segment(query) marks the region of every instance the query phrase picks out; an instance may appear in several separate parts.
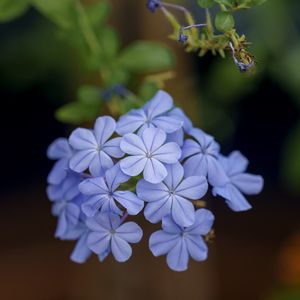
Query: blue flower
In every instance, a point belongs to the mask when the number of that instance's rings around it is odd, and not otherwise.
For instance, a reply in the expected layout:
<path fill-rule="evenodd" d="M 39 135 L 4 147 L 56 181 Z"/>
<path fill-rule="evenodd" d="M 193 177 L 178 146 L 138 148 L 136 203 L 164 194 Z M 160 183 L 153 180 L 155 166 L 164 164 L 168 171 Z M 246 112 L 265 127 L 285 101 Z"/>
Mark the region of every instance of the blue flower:
<path fill-rule="evenodd" d="M 161 129 L 167 133 L 171 133 L 177 130 L 183 126 L 183 122 L 177 118 L 172 117 L 167 115 L 167 112 L 173 108 L 173 101 L 170 95 L 163 91 L 158 91 L 154 98 L 148 102 L 140 109 L 133 109 L 128 113 L 120 117 L 119 121 L 117 122 L 117 126 L 116 130 L 118 134 L 123 135 L 128 133 L 132 133 L 138 131 L 139 134 L 141 134 L 145 128 L 151 128 L 156 127 Z"/>
<path fill-rule="evenodd" d="M 162 223 L 162 230 L 157 231 L 152 234 L 149 241 L 149 246 L 154 256 L 159 256 L 167 254 L 167 263 L 170 268 L 175 271 L 185 271 L 188 267 L 189 255 L 195 260 L 200 261 L 206 260 L 208 250 L 202 236 L 208 234 L 211 229 L 214 219 L 213 213 L 205 209 L 198 209 L 195 214 L 195 223 L 188 227 L 180 227 L 174 222 L 170 216 L 164 217 Z"/>
<path fill-rule="evenodd" d="M 69 144 L 67 139 L 63 138 L 58 138 L 49 145 L 47 152 L 47 156 L 48 158 L 53 160 L 57 160 L 51 171 L 48 176 L 47 180 L 49 184 L 51 184 L 56 185 L 61 183 L 67 175 L 69 160 L 73 153 L 73 152 Z"/>
<path fill-rule="evenodd" d="M 97 176 L 102 176 L 107 169 L 111 168 L 114 164 L 111 157 L 120 158 L 124 155 L 119 146 L 121 137 L 114 138 L 108 141 L 115 131 L 116 123 L 113 118 L 107 116 L 97 118 L 95 123 L 94 130 L 90 130 L 82 128 L 78 128 L 70 135 L 69 142 L 75 151 L 75 152 L 70 161 L 69 165 L 72 170 L 79 173 L 84 171 L 89 168 L 92 175 Z"/>
<path fill-rule="evenodd" d="M 160 2 L 162 1 L 158 0 L 148 0 L 147 3 L 147 8 L 153 13 L 155 12 L 158 7 L 160 7 Z"/>
<path fill-rule="evenodd" d="M 243 211 L 251 209 L 251 206 L 242 194 L 250 195 L 254 195 L 258 194 L 262 191 L 263 185 L 263 179 L 261 176 L 245 173 L 249 162 L 239 151 L 234 151 L 227 157 L 220 157 L 220 161 L 226 173 L 229 178 L 229 182 L 224 185 L 219 186 L 215 186 L 212 191 L 215 196 L 218 195 L 225 198 L 227 205 L 234 211 Z"/>
<path fill-rule="evenodd" d="M 81 208 L 84 214 L 89 217 L 93 216 L 100 210 L 103 212 L 107 211 L 111 211 L 121 216 L 122 212 L 115 202 L 117 202 L 127 209 L 127 212 L 131 215 L 135 215 L 139 213 L 143 208 L 144 202 L 138 198 L 135 194 L 130 191 L 122 191 L 118 190 L 120 184 L 128 181 L 130 177 L 124 174 L 121 170 L 118 163 L 115 166 L 108 170 L 106 172 L 104 177 L 98 177 L 84 180 L 79 186 L 79 189 L 83 194 L 88 196 L 87 200 L 83 204 L 82 202 Z"/>
<path fill-rule="evenodd" d="M 73 172 L 68 172 L 65 178 L 60 185 L 52 185 L 48 186 L 47 190 L 48 198 L 53 202 L 52 209 L 52 214 L 58 217 L 58 221 L 56 230 L 55 235 L 56 237 L 63 238 L 66 233 L 77 225 L 79 221 L 80 215 L 80 206 L 82 201 L 84 197 L 80 193 L 78 187 L 79 183 L 82 181 L 82 177 L 78 174 Z"/>
<path fill-rule="evenodd" d="M 187 139 L 184 144 L 182 150 L 182 160 L 185 160 L 184 164 L 183 164 L 186 176 L 200 175 L 207 176 L 209 183 L 213 186 L 222 185 L 229 181 L 227 177 L 223 168 L 218 160 L 220 149 L 219 145 L 215 142 L 213 137 L 205 133 L 201 130 L 197 128 L 194 128 L 189 131 L 189 134 L 196 140 Z"/>
<path fill-rule="evenodd" d="M 179 225 L 186 227 L 192 225 L 195 220 L 195 210 L 191 200 L 195 200 L 199 199 L 205 195 L 208 189 L 208 185 L 205 177 L 201 176 L 192 176 L 183 179 L 184 175 L 184 170 L 180 163 L 177 163 L 172 165 L 167 166 L 167 170 L 168 174 L 164 181 L 158 184 L 152 184 L 142 179 L 137 183 L 137 193 L 138 197 L 149 203 L 147 205 L 144 211 L 146 219 L 153 223 L 157 223 L 159 221 L 165 216 L 170 214 L 175 222 Z"/>
<path fill-rule="evenodd" d="M 154 128 L 146 128 L 143 132 L 141 137 L 134 134 L 128 134 L 123 137 L 120 144 L 121 150 L 131 156 L 126 157 L 120 161 L 120 167 L 124 173 L 130 176 L 136 176 L 142 172 L 145 180 L 151 183 L 160 183 L 167 175 L 167 170 L 163 163 L 168 164 L 177 163 L 181 155 L 181 151 L 178 145 L 172 142 L 168 143 L 165 143 L 166 139 L 166 133 L 160 129 Z"/>
<path fill-rule="evenodd" d="M 87 245 L 94 253 L 98 254 L 99 259 L 103 261 L 111 251 L 115 259 L 119 262 L 123 262 L 127 261 L 130 257 L 132 253 L 131 247 L 128 243 L 138 243 L 141 239 L 143 234 L 142 230 L 136 223 L 132 222 L 127 222 L 121 225 L 121 220 L 119 216 L 109 213 L 100 213 L 93 218 L 87 219 L 86 224 L 91 231 L 88 235 L 87 240 Z"/>

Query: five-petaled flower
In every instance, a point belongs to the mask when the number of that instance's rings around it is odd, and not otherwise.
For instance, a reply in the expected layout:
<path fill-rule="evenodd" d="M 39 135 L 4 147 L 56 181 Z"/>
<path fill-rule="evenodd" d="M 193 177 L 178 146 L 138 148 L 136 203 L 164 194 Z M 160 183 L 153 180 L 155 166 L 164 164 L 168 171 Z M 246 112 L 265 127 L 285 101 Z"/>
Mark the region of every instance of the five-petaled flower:
<path fill-rule="evenodd" d="M 175 271 L 182 271 L 186 270 L 188 266 L 189 256 L 191 256 L 194 260 L 199 261 L 206 260 L 208 249 L 202 237 L 208 234 L 211 229 L 214 219 L 213 213 L 205 209 L 198 209 L 195 214 L 195 220 L 194 224 L 188 227 L 182 227 L 177 225 L 170 216 L 164 217 L 162 221 L 162 230 L 157 231 L 152 234 L 149 241 L 149 246 L 154 256 L 159 256 L 167 254 L 167 263 L 170 268 Z"/>
<path fill-rule="evenodd" d="M 110 140 L 109 139 L 113 134 L 116 127 L 116 123 L 114 119 L 108 116 L 104 116 L 97 119 L 95 123 L 94 130 L 90 130 L 82 128 L 75 129 L 69 138 L 69 142 L 75 151 L 75 152 L 70 161 L 69 165 L 72 170 L 76 172 L 82 172 L 89 168 L 92 175 L 97 176 L 102 176 L 107 169 L 111 168 L 114 164 L 112 158 L 120 158 L 124 155 L 119 146 L 121 137 L 114 138 Z"/>
<path fill-rule="evenodd" d="M 116 130 L 118 134 L 123 135 L 128 133 L 132 133 L 138 131 L 139 135 L 147 128 L 153 128 L 153 127 L 162 129 L 165 133 L 170 133 L 174 132 L 179 129 L 183 126 L 183 121 L 179 119 L 167 114 L 173 107 L 173 100 L 169 94 L 163 91 L 159 91 L 155 96 L 140 109 L 134 109 L 130 111 L 126 114 L 120 117 L 119 121 L 117 122 L 117 126 Z"/>
<path fill-rule="evenodd" d="M 86 224 L 91 231 L 88 235 L 87 240 L 87 245 L 94 253 L 98 254 L 99 259 L 103 261 L 111 251 L 115 259 L 119 262 L 123 262 L 127 261 L 130 257 L 132 253 L 131 247 L 128 243 L 138 243 L 141 239 L 143 234 L 142 230 L 136 223 L 132 222 L 128 222 L 121 224 L 121 218 L 117 215 L 110 213 L 102 213 L 97 215 L 93 218 L 87 219 Z"/>
<path fill-rule="evenodd" d="M 136 215 L 142 210 L 144 206 L 144 202 L 137 197 L 133 192 L 129 191 L 124 191 L 118 190 L 119 186 L 123 183 L 127 182 L 131 178 L 122 172 L 118 164 L 106 171 L 105 176 L 87 179 L 79 185 L 79 189 L 83 195 L 88 196 L 87 200 L 82 203 L 81 207 L 84 214 L 89 217 L 93 216 L 100 210 L 104 212 L 110 211 L 116 214 L 122 215 L 122 210 L 117 206 L 116 202 L 120 204 L 126 208 L 127 212 L 131 215 Z"/>
<path fill-rule="evenodd" d="M 229 178 L 229 182 L 222 186 L 215 186 L 212 191 L 215 196 L 218 195 L 225 198 L 227 205 L 234 211 L 243 211 L 251 209 L 251 206 L 242 194 L 251 195 L 255 195 L 260 193 L 263 187 L 263 180 L 262 176 L 250 174 L 245 172 L 249 163 L 247 159 L 238 151 L 234 151 L 227 157 L 220 156 L 219 160 Z"/>
<path fill-rule="evenodd" d="M 186 227 L 192 225 L 195 220 L 195 211 L 194 206 L 190 200 L 198 200 L 206 194 L 208 186 L 205 176 L 193 176 L 184 178 L 184 170 L 180 163 L 177 163 L 172 165 L 167 166 L 167 170 L 168 174 L 164 181 L 158 184 L 152 184 L 142 179 L 137 183 L 137 195 L 142 199 L 148 203 L 144 211 L 146 219 L 151 222 L 156 223 L 162 219 L 166 215 L 171 214 L 172 218 L 178 225 Z"/>
<path fill-rule="evenodd" d="M 185 160 L 183 164 L 186 176 L 200 175 L 207 176 L 209 183 L 213 186 L 218 185 L 222 185 L 228 182 L 228 178 L 225 173 L 223 168 L 219 162 L 218 159 L 220 149 L 219 145 L 215 142 L 213 137 L 205 133 L 201 130 L 197 128 L 194 128 L 189 131 L 189 135 L 191 135 L 195 140 L 191 139 L 187 139 L 184 144 L 182 150 L 182 155 L 181 159 Z"/>
<path fill-rule="evenodd" d="M 128 134 L 123 137 L 120 144 L 122 151 L 130 155 L 122 159 L 120 163 L 121 170 L 126 174 L 130 176 L 138 176 L 142 171 L 145 180 L 151 183 L 160 183 L 167 175 L 167 170 L 164 164 L 172 164 L 177 163 L 181 155 L 180 147 L 174 142 L 165 143 L 166 139 L 166 133 L 158 128 L 146 128 L 142 133 L 141 137 L 135 134 Z"/>

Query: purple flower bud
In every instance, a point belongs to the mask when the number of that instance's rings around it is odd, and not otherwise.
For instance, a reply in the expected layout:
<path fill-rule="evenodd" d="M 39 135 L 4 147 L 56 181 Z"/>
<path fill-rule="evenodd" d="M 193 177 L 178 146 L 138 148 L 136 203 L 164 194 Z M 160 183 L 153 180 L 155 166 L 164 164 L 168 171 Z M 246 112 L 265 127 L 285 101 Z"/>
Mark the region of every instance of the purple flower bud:
<path fill-rule="evenodd" d="M 187 34 L 186 36 L 182 31 L 179 33 L 178 41 L 183 44 L 187 42 L 188 38 Z"/>
<path fill-rule="evenodd" d="M 160 4 L 160 0 L 148 0 L 147 3 L 147 8 L 153 13 L 155 13 L 156 9 L 159 8 L 161 3 Z"/>

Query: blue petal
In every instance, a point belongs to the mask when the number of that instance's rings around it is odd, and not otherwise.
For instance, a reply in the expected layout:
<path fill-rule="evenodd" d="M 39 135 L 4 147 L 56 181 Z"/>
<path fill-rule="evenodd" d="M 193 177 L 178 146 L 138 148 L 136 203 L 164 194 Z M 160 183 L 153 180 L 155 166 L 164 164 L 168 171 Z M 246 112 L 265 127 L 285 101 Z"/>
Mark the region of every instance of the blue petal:
<path fill-rule="evenodd" d="M 181 164 L 179 163 L 174 163 L 176 164 L 167 165 L 166 167 L 168 174 L 166 178 L 165 177 L 164 182 L 170 190 L 175 190 L 183 178 L 184 174 L 184 170 Z"/>
<path fill-rule="evenodd" d="M 108 233 L 111 229 L 111 225 L 110 221 L 109 216 L 108 214 L 97 214 L 96 216 L 92 218 L 88 218 L 85 223 L 88 228 L 89 229 L 93 232 L 99 232 L 103 234 Z"/>
<path fill-rule="evenodd" d="M 166 142 L 173 142 L 177 143 L 180 147 L 182 147 L 184 143 L 184 132 L 182 128 L 180 128 L 180 129 L 168 134 L 167 137 Z"/>
<path fill-rule="evenodd" d="M 181 121 L 175 118 L 173 118 L 169 116 L 160 116 L 158 117 L 157 117 L 152 120 L 152 124 L 161 129 L 165 132 L 168 133 L 172 133 L 180 129 L 183 125 L 183 121 Z"/>
<path fill-rule="evenodd" d="M 156 93 L 156 94 L 149 102 L 144 105 L 144 109 L 147 113 L 148 118 L 154 118 L 170 110 L 173 106 L 173 100 L 171 96 L 167 93 L 161 90 Z"/>
<path fill-rule="evenodd" d="M 202 152 L 201 149 L 200 145 L 195 141 L 190 139 L 186 139 L 182 148 L 182 155 L 181 159 L 184 159 L 190 156 L 201 153 Z"/>
<path fill-rule="evenodd" d="M 110 156 L 116 158 L 120 158 L 124 156 L 124 152 L 122 151 L 120 147 L 120 143 L 122 138 L 120 137 L 116 137 L 118 138 L 114 138 L 104 144 L 103 148 L 102 148 L 104 152 L 108 154 Z"/>
<path fill-rule="evenodd" d="M 71 158 L 69 164 L 70 169 L 71 169 L 74 171 L 79 173 L 84 171 L 88 168 L 90 164 L 98 153 L 95 149 L 90 149 L 92 150 L 82 150 L 78 152 L 75 153 Z"/>
<path fill-rule="evenodd" d="M 242 155 L 239 151 L 234 151 L 227 157 L 221 157 L 220 161 L 226 172 L 228 176 L 232 176 L 237 174 L 242 173 L 246 170 L 249 163 L 249 162 L 246 157 Z"/>
<path fill-rule="evenodd" d="M 172 216 L 175 222 L 179 225 L 183 227 L 185 227 L 189 226 L 193 224 L 195 220 L 195 210 L 193 204 L 189 201 L 184 198 L 181 197 L 176 195 L 177 196 L 173 196 L 172 209 Z"/>
<path fill-rule="evenodd" d="M 126 157 L 120 161 L 120 167 L 123 172 L 127 175 L 132 176 L 136 176 L 140 174 L 144 169 L 147 162 L 147 160 L 144 156 L 138 155 L 140 156 L 132 156 Z"/>
<path fill-rule="evenodd" d="M 124 262 L 128 260 L 132 254 L 132 250 L 129 244 L 124 240 L 119 237 L 117 237 L 119 236 L 115 234 L 112 236 L 111 243 L 111 250 L 113 255 L 118 262 Z"/>
<path fill-rule="evenodd" d="M 183 228 L 181 227 L 177 224 L 174 221 L 171 217 L 170 214 L 162 219 L 162 227 L 164 231 L 169 233 L 176 234 L 181 234 L 183 232 Z"/>
<path fill-rule="evenodd" d="M 164 143 L 166 139 L 166 133 L 163 131 L 157 128 L 146 128 L 143 132 L 141 136 L 147 153 L 152 153 L 160 148 Z"/>
<path fill-rule="evenodd" d="M 185 240 L 186 242 L 187 247 L 189 255 L 195 260 L 198 261 L 203 261 L 207 259 L 207 256 L 208 250 L 207 246 L 203 240 L 201 236 L 188 235 Z"/>
<path fill-rule="evenodd" d="M 211 145 L 214 140 L 215 139 L 211 136 L 207 134 L 203 131 L 197 128 L 194 128 L 189 131 L 189 135 L 193 136 L 201 146 L 202 149 L 206 149 L 209 145 Z"/>
<path fill-rule="evenodd" d="M 207 179 L 203 176 L 192 176 L 184 179 L 179 185 L 176 189 L 176 195 L 178 195 L 188 199 L 197 200 L 203 197 L 206 193 L 208 189 Z"/>
<path fill-rule="evenodd" d="M 262 190 L 264 182 L 263 178 L 261 177 L 262 176 L 245 173 L 241 174 L 239 174 L 231 177 L 231 182 L 243 193 L 247 195 L 254 195 L 259 194 Z"/>
<path fill-rule="evenodd" d="M 129 191 L 115 191 L 113 194 L 114 199 L 120 203 L 121 205 L 127 209 L 128 214 L 132 215 L 136 215 L 142 210 L 144 206 L 144 202 L 137 197 L 133 192 Z"/>
<path fill-rule="evenodd" d="M 99 151 L 94 157 L 89 166 L 90 173 L 94 176 L 103 176 L 106 170 L 110 169 L 114 164 L 112 160 L 104 151 Z"/>
<path fill-rule="evenodd" d="M 147 151 L 144 144 L 142 140 L 138 135 L 132 134 L 126 134 L 122 139 L 120 143 L 120 147 L 123 152 L 128 154 L 131 155 L 145 155 L 145 154 Z"/>
<path fill-rule="evenodd" d="M 87 150 L 96 149 L 98 146 L 97 142 L 93 133 L 91 130 L 82 128 L 76 128 L 71 134 L 69 138 L 69 142 L 72 147 L 76 150 Z"/>
<path fill-rule="evenodd" d="M 120 135 L 124 135 L 128 133 L 132 133 L 134 132 L 142 126 L 146 121 L 146 117 L 144 112 L 140 109 L 136 109 L 132 110 L 128 113 L 120 117 L 119 122 L 118 120 L 117 125 L 116 132 Z"/>
<path fill-rule="evenodd" d="M 130 243 L 138 243 L 141 239 L 143 235 L 143 232 L 140 226 L 139 226 L 134 222 L 128 222 L 123 224 L 118 228 L 116 230 L 116 235 L 120 238 Z"/>
<path fill-rule="evenodd" d="M 58 185 L 59 184 L 64 180 L 67 175 L 68 165 L 68 159 L 59 159 L 54 165 L 51 171 L 48 176 L 47 181 L 50 184 Z"/>
<path fill-rule="evenodd" d="M 123 183 L 127 182 L 130 178 L 131 177 L 125 174 L 124 174 L 120 168 L 120 164 L 118 162 L 117 164 L 108 170 L 106 171 L 105 176 L 106 181 L 109 191 L 111 191 L 111 192 L 117 189 L 121 183 Z"/>
<path fill-rule="evenodd" d="M 201 175 L 206 177 L 208 172 L 208 168 L 206 156 L 202 154 L 197 154 L 195 155 L 190 157 L 183 163 L 185 177 L 196 176 L 201 176 Z"/>
<path fill-rule="evenodd" d="M 163 182 L 158 184 L 152 184 L 142 179 L 137 183 L 136 190 L 138 197 L 144 201 L 148 202 L 152 202 L 160 200 L 165 197 L 169 195 L 169 191 L 165 184 Z"/>
<path fill-rule="evenodd" d="M 171 251 L 175 246 L 180 238 L 180 234 L 173 234 L 167 233 L 161 230 L 152 233 L 149 240 L 149 247 L 154 256 L 159 256 L 164 255 Z"/>
<path fill-rule="evenodd" d="M 96 194 L 96 195 L 89 197 L 83 204 L 82 202 L 81 208 L 82 212 L 88 217 L 93 217 L 100 209 L 104 204 L 105 202 L 109 201 L 107 194 Z"/>
<path fill-rule="evenodd" d="M 148 158 L 150 159 L 146 159 L 146 163 L 143 174 L 144 179 L 149 182 L 154 184 L 162 182 L 167 175 L 167 171 L 165 167 L 161 162 L 154 158 Z"/>
<path fill-rule="evenodd" d="M 181 156 L 181 152 L 180 147 L 175 143 L 171 142 L 165 144 L 156 150 L 152 153 L 152 157 L 160 161 L 165 163 L 172 164 L 178 162 Z"/>
<path fill-rule="evenodd" d="M 104 252 L 108 249 L 110 244 L 111 236 L 108 232 L 104 233 L 96 232 L 90 232 L 87 239 L 87 244 L 88 246 L 94 253 L 99 254 L 103 253 Z"/>
<path fill-rule="evenodd" d="M 145 218 L 152 223 L 156 223 L 162 220 L 162 218 L 171 213 L 172 202 L 169 196 L 165 196 L 163 199 L 153 202 L 148 203 L 144 211 Z"/>
<path fill-rule="evenodd" d="M 56 160 L 63 158 L 67 158 L 71 156 L 72 154 L 72 150 L 67 139 L 63 138 L 58 138 L 51 143 L 47 150 L 47 156 L 49 159 Z"/>
<path fill-rule="evenodd" d="M 78 263 L 82 263 L 86 262 L 89 257 L 91 256 L 92 252 L 88 247 L 87 244 L 87 234 L 85 234 L 81 236 L 81 237 L 77 242 L 75 247 L 71 255 L 70 259 L 74 262 Z"/>
<path fill-rule="evenodd" d="M 79 188 L 80 192 L 86 195 L 93 195 L 106 194 L 110 191 L 109 190 L 103 177 L 99 177 L 95 178 L 92 178 L 84 180 L 79 186 Z"/>
<path fill-rule="evenodd" d="M 229 182 L 229 179 L 220 163 L 212 156 L 210 156 L 206 155 L 207 164 L 208 174 L 207 173 L 208 178 L 208 182 L 213 186 L 222 186 L 228 182 Z"/>
<path fill-rule="evenodd" d="M 175 117 L 180 120 L 183 121 L 183 125 L 185 132 L 189 133 L 188 132 L 193 128 L 193 125 L 191 121 L 182 110 L 183 109 L 178 108 L 174 108 L 167 114 L 170 116 Z"/>
<path fill-rule="evenodd" d="M 184 240 L 180 239 L 172 250 L 168 253 L 167 258 L 167 263 L 170 268 L 175 271 L 183 271 L 187 270 L 188 266 L 189 256 L 186 244 Z"/>
<path fill-rule="evenodd" d="M 208 210 L 206 209 L 198 209 L 195 214 L 195 221 L 193 225 L 185 229 L 185 231 L 191 235 L 204 235 L 208 234 L 212 227 L 214 221 L 214 217 L 212 213 Z"/>
<path fill-rule="evenodd" d="M 251 209 L 252 207 L 248 202 L 244 196 L 242 194 L 236 187 L 231 184 L 228 184 L 224 187 L 214 187 L 213 189 L 213 193 L 214 195 L 218 195 L 222 197 L 226 200 L 227 205 L 234 211 L 245 211 Z"/>
<path fill-rule="evenodd" d="M 55 237 L 57 238 L 61 237 L 67 232 L 68 228 L 67 218 L 66 217 L 65 210 L 63 210 L 60 214 L 58 218 L 57 227 L 56 226 Z"/>
<path fill-rule="evenodd" d="M 78 224 L 80 215 L 80 209 L 77 205 L 72 203 L 69 203 L 66 205 L 65 212 L 67 223 L 69 228 L 75 227 Z"/>
<path fill-rule="evenodd" d="M 103 117 L 98 117 L 95 123 L 94 128 L 94 132 L 96 139 L 97 144 L 100 146 L 104 145 L 105 142 L 111 137 L 114 132 L 116 127 L 116 123 L 114 119 L 112 117 L 108 116 L 101 116 Z"/>
<path fill-rule="evenodd" d="M 107 201 L 104 202 L 101 208 L 101 213 L 112 213 L 118 215 L 122 215 L 123 212 L 122 211 L 116 204 L 116 203 L 113 197 L 111 196 L 109 196 L 107 200 Z"/>

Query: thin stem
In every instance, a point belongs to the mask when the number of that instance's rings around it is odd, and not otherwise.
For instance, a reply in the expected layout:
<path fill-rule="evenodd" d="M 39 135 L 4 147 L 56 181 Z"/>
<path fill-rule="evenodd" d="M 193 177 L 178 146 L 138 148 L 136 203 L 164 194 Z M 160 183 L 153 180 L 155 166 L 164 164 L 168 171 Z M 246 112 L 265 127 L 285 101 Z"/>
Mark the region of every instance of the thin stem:
<path fill-rule="evenodd" d="M 163 2 L 162 1 L 161 6 L 168 7 L 182 11 L 186 13 L 190 13 L 189 12 L 185 7 L 179 5 L 168 3 Z"/>
<path fill-rule="evenodd" d="M 96 35 L 91 27 L 88 19 L 83 6 L 80 0 L 78 0 L 74 3 L 76 3 L 76 8 L 78 12 L 79 19 L 78 19 L 81 31 L 90 49 L 93 54 L 97 54 L 101 51 L 101 47 L 98 40 Z"/>
<path fill-rule="evenodd" d="M 187 30 L 191 28 L 199 27 L 203 27 L 208 25 L 204 23 L 205 24 L 195 24 L 183 27 L 182 26 L 182 30 Z"/>

